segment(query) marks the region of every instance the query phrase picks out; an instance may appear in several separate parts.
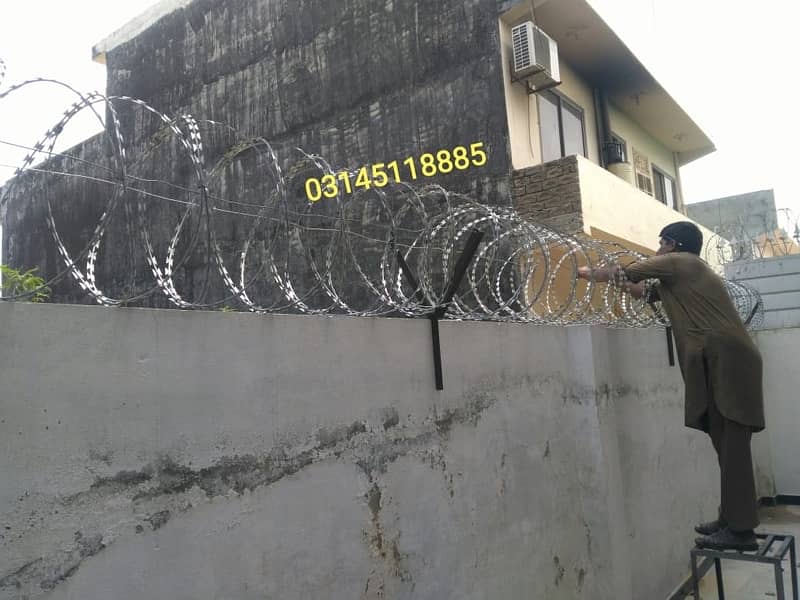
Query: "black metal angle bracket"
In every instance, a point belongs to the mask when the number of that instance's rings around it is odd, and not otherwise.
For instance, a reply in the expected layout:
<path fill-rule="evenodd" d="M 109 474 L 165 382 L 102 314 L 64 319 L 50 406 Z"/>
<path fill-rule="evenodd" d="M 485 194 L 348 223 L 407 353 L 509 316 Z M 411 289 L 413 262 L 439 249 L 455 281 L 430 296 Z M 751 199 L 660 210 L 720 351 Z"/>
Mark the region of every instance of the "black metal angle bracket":
<path fill-rule="evenodd" d="M 473 229 L 455 266 L 453 275 L 448 284 L 441 300 L 434 310 L 425 316 L 430 320 L 431 328 L 435 383 L 437 390 L 443 390 L 443 382 L 441 348 L 440 344 L 439 321 L 446 313 L 458 288 L 461 283 L 469 265 L 472 261 L 485 232 Z M 422 303 L 425 299 L 415 275 L 406 262 L 400 250 L 396 254 L 399 267 L 404 272 L 410 283 L 416 290 L 415 297 L 418 302 Z"/>

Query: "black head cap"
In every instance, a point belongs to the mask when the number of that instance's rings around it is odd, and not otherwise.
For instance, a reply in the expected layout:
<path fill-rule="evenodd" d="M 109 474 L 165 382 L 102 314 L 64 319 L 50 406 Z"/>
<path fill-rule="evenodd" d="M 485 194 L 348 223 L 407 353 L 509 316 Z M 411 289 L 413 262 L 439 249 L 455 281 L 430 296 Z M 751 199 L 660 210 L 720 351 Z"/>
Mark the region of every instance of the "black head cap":
<path fill-rule="evenodd" d="M 703 235 L 700 229 L 694 223 L 686 221 L 672 223 L 662 229 L 659 235 L 663 238 L 674 241 L 678 251 L 684 251 L 699 255 L 703 244 Z"/>

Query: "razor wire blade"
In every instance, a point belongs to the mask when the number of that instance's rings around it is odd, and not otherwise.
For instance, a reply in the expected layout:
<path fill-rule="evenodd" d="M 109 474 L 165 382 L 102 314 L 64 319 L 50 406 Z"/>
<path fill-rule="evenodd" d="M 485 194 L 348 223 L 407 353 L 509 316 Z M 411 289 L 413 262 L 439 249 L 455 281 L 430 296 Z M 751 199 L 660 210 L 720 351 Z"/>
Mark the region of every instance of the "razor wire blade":
<path fill-rule="evenodd" d="M 486 205 L 437 185 L 415 186 L 398 182 L 312 203 L 304 196 L 303 181 L 348 170 L 332 167 L 322 156 L 297 150 L 285 171 L 272 145 L 263 137 L 242 135 L 229 125 L 184 114 L 174 118 L 133 97 L 81 93 L 57 81 L 36 78 L 0 91 L 0 100 L 19 89 L 38 84 L 61 85 L 77 97 L 58 122 L 33 146 L 0 196 L 0 213 L 22 184 L 32 178 L 46 205 L 44 218 L 63 265 L 44 285 L 52 285 L 69 276 L 97 303 L 106 306 L 131 305 L 160 294 L 176 307 L 187 309 L 217 309 L 231 304 L 256 313 L 291 312 L 361 316 L 395 315 L 423 316 L 439 307 L 459 254 L 472 230 L 483 230 L 483 239 L 444 317 L 451 319 L 513 321 L 563 325 L 584 324 L 637 327 L 667 324 L 662 311 L 612 286 L 577 279 L 578 266 L 609 267 L 642 259 L 646 256 L 615 243 L 562 233 L 525 219 L 510 207 Z M 85 110 L 103 124 L 103 152 L 55 152 L 62 132 Z M 72 206 L 58 192 L 69 189 L 106 200 L 88 240 L 69 235 Z M 756 290 L 730 280 L 726 284 L 742 317 L 756 327 L 763 318 L 763 306 Z M 417 276 L 411 279 L 399 265 L 398 252 Z M 115 264 L 103 266 L 104 254 L 114 254 Z M 10 300 L 31 296 L 37 290 L 1 299 Z M 164 177 L 164 165 L 169 165 L 172 177 Z M 148 271 L 149 283 L 142 275 L 140 266 Z M 191 282 L 182 274 L 191 269 Z"/>

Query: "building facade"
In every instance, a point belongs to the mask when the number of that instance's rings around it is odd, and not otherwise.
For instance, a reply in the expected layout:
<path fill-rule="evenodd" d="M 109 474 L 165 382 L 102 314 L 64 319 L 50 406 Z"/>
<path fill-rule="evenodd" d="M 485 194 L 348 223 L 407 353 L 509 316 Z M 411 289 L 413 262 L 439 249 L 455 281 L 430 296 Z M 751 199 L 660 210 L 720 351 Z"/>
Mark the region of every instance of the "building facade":
<path fill-rule="evenodd" d="M 511 68 L 503 70 L 509 138 L 513 198 L 518 210 L 530 218 L 567 231 L 618 242 L 647 253 L 657 248 L 657 232 L 667 223 L 683 218 L 685 211 L 680 179 L 680 167 L 715 150 L 711 141 L 586 1 L 580 0 L 562 0 L 537 3 L 533 12 L 530 3 L 521 3 L 499 16 L 502 60 L 507 65 L 513 52 L 510 39 L 512 26 L 531 19 L 558 44 L 561 85 L 532 95 L 521 82 L 513 82 Z"/>
<path fill-rule="evenodd" d="M 683 217 L 679 167 L 714 150 L 711 142 L 584 0 L 443 0 L 439 2 L 358 0 L 300 3 L 290 0 L 166 0 L 94 48 L 95 59 L 108 65 L 108 95 L 135 97 L 166 113 L 226 123 L 245 136 L 261 136 L 271 142 L 286 173 L 298 158 L 295 147 L 320 155 L 337 168 L 350 169 L 478 143 L 486 152 L 485 164 L 465 172 L 454 171 L 428 181 L 490 204 L 512 204 L 527 218 L 574 233 L 620 242 L 642 252 L 654 251 L 660 226 Z M 15 266 L 37 266 L 50 277 L 64 267 L 45 226 L 46 200 L 50 197 L 65 247 L 81 249 L 116 190 L 76 179 L 66 182 L 28 172 L 15 182 L 5 214 L 4 260 Z M 561 85 L 533 94 L 511 77 L 510 28 L 531 18 L 559 44 Z M 137 253 L 130 226 L 119 220 L 108 223 L 108 234 L 93 269 L 111 295 L 142 291 L 147 264 Z M 165 182 L 157 196 L 197 186 L 186 159 L 166 151 L 135 163 L 141 180 Z M 121 105 L 117 115 L 133 154 L 147 148 L 157 130 L 152 118 L 135 105 Z M 190 300 L 205 294 L 207 260 L 185 260 L 175 266 L 176 279 Z M 257 166 L 225 172 L 215 191 L 239 190 L 243 196 L 258 194 Z M 100 161 L 114 142 L 102 133 L 69 152 L 76 157 Z M 152 239 L 170 239 L 178 213 L 166 217 L 154 214 L 148 227 Z M 54 286 L 54 301 L 85 302 L 84 292 L 65 279 Z M 243 239 L 242 227 L 226 224 L 218 233 L 221 244 L 233 247 Z M 302 186 L 289 180 L 289 195 L 302 202 Z M 138 303 L 168 306 L 168 301 L 150 297 Z M 215 158 L 213 143 L 205 149 L 210 163 Z"/>

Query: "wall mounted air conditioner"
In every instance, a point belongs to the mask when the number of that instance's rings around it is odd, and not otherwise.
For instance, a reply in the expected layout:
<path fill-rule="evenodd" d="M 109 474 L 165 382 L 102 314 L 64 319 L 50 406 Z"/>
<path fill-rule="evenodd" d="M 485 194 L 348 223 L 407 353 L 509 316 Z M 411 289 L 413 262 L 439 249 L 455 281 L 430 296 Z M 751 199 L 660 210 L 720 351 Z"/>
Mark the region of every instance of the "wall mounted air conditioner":
<path fill-rule="evenodd" d="M 514 81 L 526 80 L 536 89 L 551 87 L 560 84 L 560 78 L 557 43 L 545 33 L 530 21 L 519 24 L 512 28 L 513 62 L 513 77 Z"/>

